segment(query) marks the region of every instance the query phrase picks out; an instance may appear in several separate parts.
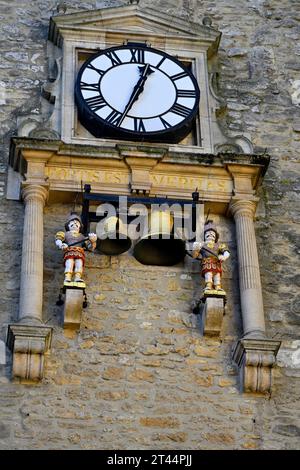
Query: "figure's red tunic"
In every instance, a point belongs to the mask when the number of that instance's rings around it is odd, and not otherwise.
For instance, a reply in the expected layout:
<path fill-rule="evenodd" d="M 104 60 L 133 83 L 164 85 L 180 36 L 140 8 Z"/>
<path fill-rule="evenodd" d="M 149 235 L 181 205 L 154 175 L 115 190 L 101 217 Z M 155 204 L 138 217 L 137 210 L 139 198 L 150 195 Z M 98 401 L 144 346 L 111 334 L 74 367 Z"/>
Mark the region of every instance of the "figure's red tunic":
<path fill-rule="evenodd" d="M 203 277 L 207 272 L 211 272 L 214 274 L 222 274 L 222 262 L 218 258 L 213 256 L 208 252 L 205 251 L 205 247 L 212 251 L 217 255 L 222 254 L 226 251 L 228 251 L 226 245 L 222 244 L 214 243 L 216 244 L 209 243 L 205 243 L 203 246 L 204 250 L 201 252 L 202 256 L 202 268 L 201 273 Z"/>

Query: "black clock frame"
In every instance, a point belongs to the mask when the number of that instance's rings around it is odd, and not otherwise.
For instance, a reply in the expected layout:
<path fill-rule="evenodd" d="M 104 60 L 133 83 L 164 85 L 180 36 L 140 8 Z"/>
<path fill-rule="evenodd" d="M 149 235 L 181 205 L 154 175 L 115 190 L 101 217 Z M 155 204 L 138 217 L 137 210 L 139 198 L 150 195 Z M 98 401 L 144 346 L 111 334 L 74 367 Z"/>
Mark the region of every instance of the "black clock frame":
<path fill-rule="evenodd" d="M 128 43 L 127 45 L 117 46 L 102 50 L 88 58 L 81 67 L 76 80 L 75 89 L 75 100 L 78 111 L 78 118 L 81 123 L 94 137 L 135 141 L 143 141 L 169 143 L 177 143 L 187 136 L 191 130 L 195 121 L 199 105 L 200 97 L 200 91 L 196 79 L 190 70 L 176 58 L 162 51 L 147 46 L 143 44 L 132 44 Z M 111 124 L 92 111 L 81 93 L 81 77 L 88 64 L 100 55 L 107 54 L 113 54 L 114 50 L 127 49 L 131 48 L 137 53 L 132 53 L 132 57 L 137 55 L 137 59 L 136 63 L 143 63 L 138 61 L 139 54 L 139 50 L 146 50 L 151 52 L 158 53 L 163 57 L 169 59 L 181 67 L 193 82 L 195 89 L 195 104 L 185 120 L 174 126 L 166 127 L 166 129 L 158 131 L 144 132 L 127 130 Z M 121 64 L 132 63 L 133 61 L 123 62 Z M 178 97 L 176 88 L 176 98 Z M 112 107 L 109 103 L 108 106 Z"/>

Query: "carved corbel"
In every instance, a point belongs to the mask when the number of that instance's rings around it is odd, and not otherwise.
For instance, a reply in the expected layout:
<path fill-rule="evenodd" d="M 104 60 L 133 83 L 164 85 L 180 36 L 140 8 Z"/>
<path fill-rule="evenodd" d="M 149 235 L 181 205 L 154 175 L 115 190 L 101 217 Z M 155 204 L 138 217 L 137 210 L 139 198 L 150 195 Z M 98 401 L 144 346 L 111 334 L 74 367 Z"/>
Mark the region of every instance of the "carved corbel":
<path fill-rule="evenodd" d="M 126 163 L 130 166 L 131 172 L 131 179 L 130 186 L 131 192 L 149 194 L 151 190 L 152 184 L 150 178 L 151 172 L 158 162 L 157 159 L 147 158 L 131 157 L 126 158 Z"/>
<path fill-rule="evenodd" d="M 200 330 L 202 335 L 214 337 L 219 337 L 221 330 L 223 321 L 223 317 L 225 313 L 225 298 L 220 296 L 216 297 L 209 297 L 203 298 L 204 302 L 200 304 L 199 312 L 200 314 Z"/>
<path fill-rule="evenodd" d="M 65 292 L 64 311 L 64 329 L 79 330 L 81 322 L 84 297 L 84 290 L 80 288 L 71 288 L 67 287 Z"/>
<path fill-rule="evenodd" d="M 52 328 L 50 327 L 35 325 L 12 324 L 8 326 L 7 343 L 8 348 L 12 351 L 13 357 L 13 368 L 12 373 L 14 378 L 18 378 L 33 381 L 38 381 L 43 378 L 44 366 L 44 356 L 50 349 L 52 337 Z"/>
<path fill-rule="evenodd" d="M 240 339 L 235 346 L 233 353 L 233 359 L 239 367 L 241 389 L 245 392 L 260 393 L 266 394 L 271 392 L 272 382 L 272 369 L 276 361 L 276 356 L 280 346 L 281 342 L 267 339 Z"/>

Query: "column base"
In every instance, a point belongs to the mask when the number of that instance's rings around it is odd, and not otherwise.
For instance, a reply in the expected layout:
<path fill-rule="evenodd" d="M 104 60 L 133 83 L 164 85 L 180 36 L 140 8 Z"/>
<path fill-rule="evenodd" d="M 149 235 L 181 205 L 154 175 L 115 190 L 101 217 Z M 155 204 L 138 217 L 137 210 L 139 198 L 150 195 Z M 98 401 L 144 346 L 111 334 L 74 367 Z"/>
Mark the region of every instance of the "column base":
<path fill-rule="evenodd" d="M 271 393 L 272 383 L 272 369 L 276 361 L 276 356 L 282 342 L 266 339 L 240 339 L 235 346 L 232 357 L 234 361 L 239 367 L 241 392 L 263 393 L 264 394 Z"/>
<path fill-rule="evenodd" d="M 8 348 L 12 351 L 13 357 L 13 365 L 12 374 L 14 378 L 19 378 L 34 381 L 38 381 L 42 379 L 44 374 L 44 354 L 48 352 L 50 349 L 52 338 L 52 328 L 50 327 L 35 325 L 13 324 L 8 326 L 7 341 Z"/>
<path fill-rule="evenodd" d="M 79 330 L 81 325 L 83 304 L 84 297 L 84 289 L 80 288 L 64 287 L 65 291 L 64 312 L 64 329 Z"/>
<path fill-rule="evenodd" d="M 214 337 L 219 337 L 221 330 L 223 321 L 223 317 L 225 313 L 225 301 L 226 303 L 225 295 L 221 296 L 218 295 L 216 296 L 210 294 L 209 296 L 204 296 L 199 306 L 198 312 L 200 315 L 200 328 L 202 335 Z"/>

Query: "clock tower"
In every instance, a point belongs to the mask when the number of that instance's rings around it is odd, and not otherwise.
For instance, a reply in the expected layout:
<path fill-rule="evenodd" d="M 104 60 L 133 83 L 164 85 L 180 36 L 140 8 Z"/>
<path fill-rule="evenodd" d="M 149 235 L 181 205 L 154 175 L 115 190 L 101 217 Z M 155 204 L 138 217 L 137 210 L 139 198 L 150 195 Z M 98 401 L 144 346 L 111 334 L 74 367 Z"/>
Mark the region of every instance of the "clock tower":
<path fill-rule="evenodd" d="M 158 201 L 202 204 L 205 214 L 219 221 L 221 234 L 238 254 L 238 266 L 233 277 L 225 279 L 232 291 L 239 291 L 239 296 L 228 296 L 227 310 L 233 319 L 235 307 L 242 319 L 243 334 L 234 347 L 233 361 L 239 366 L 242 390 L 267 393 L 271 390 L 271 371 L 280 343 L 266 338 L 258 259 L 253 220 L 258 201 L 257 192 L 269 161 L 268 155 L 255 154 L 248 134 L 222 131 L 216 115 L 227 106 L 218 96 L 216 84 L 218 49 L 221 33 L 214 28 L 208 18 L 203 19 L 202 24 L 188 23 L 182 19 L 169 16 L 152 8 L 132 5 L 53 16 L 50 21 L 48 49 L 49 57 L 49 81 L 43 89 L 43 103 L 48 112 L 48 118 L 40 121 L 34 116 L 23 117 L 19 127 L 19 135 L 12 141 L 10 157 L 10 186 L 16 200 L 21 193 L 26 207 L 24 225 L 19 323 L 9 325 L 8 344 L 14 355 L 14 377 L 38 380 L 48 371 L 44 369 L 44 355 L 51 350 L 52 327 L 43 324 L 43 206 L 82 204 L 82 223 L 88 239 L 89 223 L 95 221 L 99 200 L 114 202 L 116 197 L 125 197 L 132 202 L 154 203 Z M 223 320 L 225 296 L 213 300 L 204 299 L 204 309 L 201 315 L 201 334 L 219 338 Z M 149 289 L 148 271 L 133 258 L 134 250 L 123 255 L 133 270 L 138 269 L 145 290 Z M 67 311 L 80 330 L 81 316 L 78 307 L 83 295 L 70 296 L 71 307 Z M 192 260 L 181 260 L 176 267 L 178 276 L 193 276 Z M 119 278 L 114 270 L 118 262 L 110 259 L 107 264 L 112 271 L 110 279 Z M 176 306 L 184 298 L 176 298 L 176 285 L 168 294 Z M 159 262 L 155 276 L 168 276 Z M 101 266 L 106 265 L 102 258 L 94 265 L 96 276 Z M 106 298 L 102 293 L 94 295 L 95 309 L 100 298 Z M 235 297 L 240 297 L 240 305 L 233 307 Z M 184 307 L 191 313 L 190 304 Z M 236 233 L 229 227 L 236 225 Z"/>

